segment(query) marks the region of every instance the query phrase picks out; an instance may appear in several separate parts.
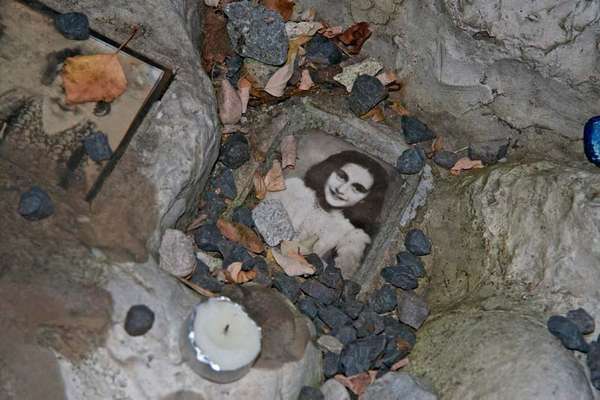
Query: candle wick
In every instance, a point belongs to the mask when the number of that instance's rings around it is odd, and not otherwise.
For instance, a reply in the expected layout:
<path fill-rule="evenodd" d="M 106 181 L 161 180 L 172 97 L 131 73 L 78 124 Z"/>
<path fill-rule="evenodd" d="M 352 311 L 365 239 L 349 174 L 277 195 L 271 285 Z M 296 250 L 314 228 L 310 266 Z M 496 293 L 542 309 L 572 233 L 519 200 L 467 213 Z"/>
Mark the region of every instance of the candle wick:
<path fill-rule="evenodd" d="M 231 325 L 227 324 L 224 329 L 224 334 L 227 334 L 230 326 Z"/>

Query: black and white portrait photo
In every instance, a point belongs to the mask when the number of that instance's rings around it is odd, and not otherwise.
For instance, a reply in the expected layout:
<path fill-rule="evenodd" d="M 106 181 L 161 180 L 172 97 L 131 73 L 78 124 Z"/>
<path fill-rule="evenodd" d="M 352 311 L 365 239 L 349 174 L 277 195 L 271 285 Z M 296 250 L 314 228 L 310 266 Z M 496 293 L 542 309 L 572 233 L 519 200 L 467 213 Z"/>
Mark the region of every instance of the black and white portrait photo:
<path fill-rule="evenodd" d="M 358 268 L 368 248 L 377 232 L 389 181 L 389 168 L 384 167 L 382 163 L 341 140 L 323 133 L 311 133 L 299 137 L 296 168 L 288 172 L 285 177 L 286 189 L 280 192 L 269 193 L 268 198 L 279 199 L 288 212 L 296 233 L 296 239 L 303 241 L 317 240 L 312 250 L 322 258 L 333 256 L 336 265 L 346 275 L 350 274 Z"/>

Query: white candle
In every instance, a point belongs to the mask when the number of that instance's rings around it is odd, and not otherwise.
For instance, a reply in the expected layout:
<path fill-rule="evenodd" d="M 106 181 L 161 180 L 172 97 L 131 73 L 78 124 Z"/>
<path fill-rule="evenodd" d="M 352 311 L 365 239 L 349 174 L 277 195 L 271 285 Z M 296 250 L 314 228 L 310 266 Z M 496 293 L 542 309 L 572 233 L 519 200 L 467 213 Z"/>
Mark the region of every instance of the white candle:
<path fill-rule="evenodd" d="M 210 298 L 196 307 L 193 325 L 193 342 L 199 354 L 208 363 L 213 371 L 234 371 L 247 367 L 252 364 L 259 354 L 261 349 L 261 330 L 240 305 L 225 297 Z"/>

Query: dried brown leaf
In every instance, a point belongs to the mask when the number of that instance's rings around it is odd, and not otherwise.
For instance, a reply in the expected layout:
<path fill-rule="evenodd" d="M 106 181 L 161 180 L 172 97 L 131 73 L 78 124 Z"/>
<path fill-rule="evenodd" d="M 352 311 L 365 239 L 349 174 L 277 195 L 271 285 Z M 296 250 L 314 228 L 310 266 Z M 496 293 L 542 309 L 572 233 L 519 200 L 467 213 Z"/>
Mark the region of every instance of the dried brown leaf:
<path fill-rule="evenodd" d="M 207 215 L 205 214 L 201 214 L 191 222 L 186 228 L 186 232 L 189 232 L 197 228 L 207 219 Z"/>
<path fill-rule="evenodd" d="M 383 122 L 385 118 L 382 107 L 377 106 L 372 109 L 361 117 L 361 118 L 366 120 L 368 119 L 372 120 L 376 122 Z"/>
<path fill-rule="evenodd" d="M 431 150 L 433 154 L 435 154 L 444 150 L 443 136 L 437 136 L 432 142 L 431 146 Z"/>
<path fill-rule="evenodd" d="M 451 174 L 456 176 L 460 175 L 461 171 L 473 169 L 477 169 L 484 168 L 483 164 L 481 160 L 472 160 L 468 157 L 460 158 L 450 170 Z"/>
<path fill-rule="evenodd" d="M 254 187 L 255 195 L 258 200 L 261 200 L 265 198 L 267 193 L 267 187 L 263 177 L 261 175 L 257 170 L 254 174 L 253 179 L 253 183 Z"/>
<path fill-rule="evenodd" d="M 392 371 L 396 371 L 408 365 L 409 364 L 409 360 L 408 357 L 404 357 L 406 358 L 401 359 L 391 366 L 390 370 Z"/>
<path fill-rule="evenodd" d="M 276 71 L 270 78 L 265 86 L 264 91 L 275 97 L 279 97 L 283 96 L 286 87 L 288 82 L 291 78 L 293 74 L 294 70 L 295 55 L 293 55 L 289 61 L 283 66 Z"/>
<path fill-rule="evenodd" d="M 242 114 L 246 113 L 247 109 L 247 107 L 250 95 L 250 90 L 252 85 L 250 81 L 244 78 L 241 78 L 238 82 L 238 94 L 240 98 L 242 107 Z"/>
<path fill-rule="evenodd" d="M 262 0 L 262 5 L 266 8 L 278 12 L 282 17 L 286 21 L 288 21 L 292 15 L 294 6 L 294 0 Z"/>
<path fill-rule="evenodd" d="M 227 79 L 223 79 L 222 82 L 219 94 L 219 116 L 223 125 L 236 124 L 240 121 L 242 114 L 242 103 L 237 91 L 233 87 Z"/>
<path fill-rule="evenodd" d="M 315 273 L 315 269 L 303 256 L 296 252 L 291 252 L 287 254 L 283 254 L 276 249 L 271 249 L 271 252 L 274 258 L 277 263 L 284 271 L 288 276 L 292 276 L 311 275 Z"/>
<path fill-rule="evenodd" d="M 311 89 L 313 87 L 314 83 L 312 80 L 310 73 L 307 69 L 303 69 L 301 74 L 300 85 L 299 83 L 298 89 L 304 91 Z"/>
<path fill-rule="evenodd" d="M 202 295 L 206 297 L 214 297 L 216 294 L 193 283 L 187 280 L 182 278 L 178 278 L 181 282 L 193 290 Z"/>
<path fill-rule="evenodd" d="M 360 22 L 351 26 L 338 36 L 337 37 L 343 44 L 347 46 L 347 49 L 350 54 L 358 54 L 360 51 L 363 45 L 372 33 L 367 22 Z"/>
<path fill-rule="evenodd" d="M 282 157 L 282 165 L 281 165 L 284 169 L 288 167 L 295 168 L 297 155 L 297 145 L 295 136 L 289 135 L 283 138 L 281 142 L 280 149 Z"/>
<path fill-rule="evenodd" d="M 367 387 L 374 382 L 377 374 L 377 371 L 370 370 L 370 371 L 359 374 L 349 377 L 344 376 L 339 374 L 333 378 L 339 382 L 359 397 L 365 392 Z"/>
<path fill-rule="evenodd" d="M 296 254 L 307 255 L 313 253 L 313 249 L 314 245 L 319 238 L 315 234 L 302 241 L 293 240 L 289 241 L 285 240 L 281 242 L 280 247 L 280 253 L 285 255 L 290 254 Z"/>
<path fill-rule="evenodd" d="M 242 224 L 237 223 L 224 220 L 220 218 L 217 222 L 217 226 L 222 235 L 228 239 L 238 243 L 253 253 L 262 253 L 264 250 L 264 245 L 255 232 L 250 228 Z"/>
<path fill-rule="evenodd" d="M 285 181 L 281 164 L 279 160 L 273 160 L 272 167 L 267 173 L 264 179 L 265 184 L 268 192 L 275 192 L 282 191 L 286 189 Z"/>
<path fill-rule="evenodd" d="M 395 101 L 391 103 L 390 108 L 395 112 L 401 116 L 409 116 L 410 114 L 410 112 L 399 102 Z"/>
<path fill-rule="evenodd" d="M 225 271 L 225 276 L 228 282 L 234 283 L 238 283 L 238 284 L 247 282 L 251 280 L 255 279 L 257 274 L 255 270 L 245 271 L 242 270 L 242 262 L 235 262 L 230 264 Z"/>
<path fill-rule="evenodd" d="M 202 60 L 202 65 L 205 71 L 210 75 L 214 65 L 224 63 L 226 57 L 235 54 L 233 50 L 227 33 L 226 26 L 227 21 L 222 12 L 212 8 L 205 11 L 202 27 L 203 37 L 201 46 L 202 52 L 201 56 Z"/>
<path fill-rule="evenodd" d="M 340 26 L 335 26 L 333 27 L 329 27 L 325 29 L 321 32 L 321 35 L 331 39 L 332 38 L 336 37 L 343 33 L 344 29 Z"/>
<path fill-rule="evenodd" d="M 395 82 L 397 79 L 397 75 L 392 71 L 384 71 L 380 73 L 375 77 L 385 86 L 386 86 L 391 83 Z"/>
<path fill-rule="evenodd" d="M 128 84 L 121 64 L 116 53 L 111 54 L 84 55 L 80 56 L 70 57 L 65 60 L 61 74 L 66 95 L 66 102 L 69 104 L 75 104 L 100 101 L 111 102 L 125 92 Z"/>

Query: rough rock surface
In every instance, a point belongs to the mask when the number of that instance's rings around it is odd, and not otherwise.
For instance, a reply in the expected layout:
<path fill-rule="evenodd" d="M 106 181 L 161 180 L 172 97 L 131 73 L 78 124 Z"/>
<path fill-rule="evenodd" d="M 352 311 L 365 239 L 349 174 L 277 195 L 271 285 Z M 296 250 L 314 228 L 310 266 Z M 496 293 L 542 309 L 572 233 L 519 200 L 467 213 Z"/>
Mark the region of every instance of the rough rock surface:
<path fill-rule="evenodd" d="M 369 386 L 361 398 L 365 400 L 394 400 L 398 399 L 407 400 L 437 400 L 437 396 L 424 387 L 417 379 L 405 372 L 389 372 Z"/>

